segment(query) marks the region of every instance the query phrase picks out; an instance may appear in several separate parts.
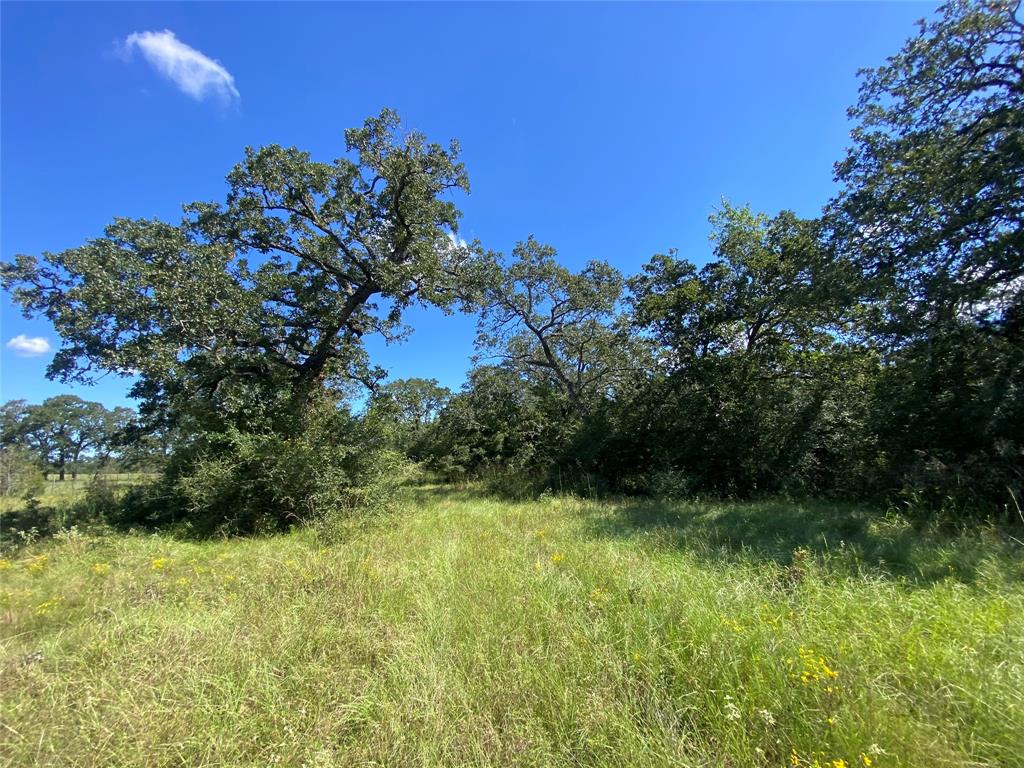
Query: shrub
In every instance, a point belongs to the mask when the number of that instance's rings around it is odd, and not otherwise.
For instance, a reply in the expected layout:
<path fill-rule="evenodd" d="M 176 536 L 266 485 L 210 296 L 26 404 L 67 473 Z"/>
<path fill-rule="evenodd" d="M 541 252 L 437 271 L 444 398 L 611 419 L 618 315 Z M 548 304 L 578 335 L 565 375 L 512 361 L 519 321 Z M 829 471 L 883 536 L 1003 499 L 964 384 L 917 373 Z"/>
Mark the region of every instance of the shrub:
<path fill-rule="evenodd" d="M 285 530 L 293 526 L 391 508 L 397 487 L 410 476 L 412 464 L 395 450 L 365 421 L 328 403 L 314 407 L 304 415 L 300 428 L 286 432 L 253 433 L 230 428 L 223 432 L 203 434 L 202 439 L 178 451 L 172 458 L 162 481 L 151 488 L 140 489 L 126 497 L 121 523 L 183 523 L 197 533 L 267 533 Z"/>
<path fill-rule="evenodd" d="M 0 449 L 0 496 L 29 498 L 38 494 L 44 489 L 45 483 L 44 477 L 36 457 L 27 450 L 18 446 L 10 446 Z"/>

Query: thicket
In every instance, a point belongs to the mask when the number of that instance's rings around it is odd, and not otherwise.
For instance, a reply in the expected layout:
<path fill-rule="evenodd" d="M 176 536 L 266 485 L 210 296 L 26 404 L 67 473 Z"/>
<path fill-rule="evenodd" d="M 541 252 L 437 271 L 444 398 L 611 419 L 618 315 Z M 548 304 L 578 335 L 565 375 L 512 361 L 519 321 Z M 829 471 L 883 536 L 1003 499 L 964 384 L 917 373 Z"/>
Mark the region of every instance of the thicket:
<path fill-rule="evenodd" d="M 654 494 L 748 496 L 776 492 L 861 498 L 931 511 L 1019 516 L 1024 464 L 1024 34 L 1017 3 L 956 1 L 946 5 L 883 67 L 862 72 L 860 99 L 850 111 L 853 144 L 835 169 L 840 191 L 816 220 L 802 220 L 786 211 L 771 217 L 725 203 L 711 218 L 714 258 L 701 268 L 673 252 L 654 256 L 631 280 L 603 273 L 594 264 L 574 275 L 556 265 L 553 252 L 531 241 L 521 244 L 488 293 L 481 322 L 481 347 L 499 367 L 478 369 L 440 417 L 431 464 L 452 478 L 521 468 L 541 486 L 580 485 Z"/>
<path fill-rule="evenodd" d="M 726 203 L 711 216 L 713 259 L 700 267 L 673 251 L 655 256 L 631 278 L 596 260 L 575 273 L 558 263 L 556 249 L 528 237 L 508 256 L 457 239 L 460 215 L 450 193 L 469 188 L 455 141 L 446 148 L 401 130 L 389 110 L 346 133 L 347 155 L 325 164 L 294 148 L 252 148 L 229 176 L 225 203 L 192 203 L 179 224 L 118 218 L 100 238 L 78 248 L 3 265 L 3 280 L 29 315 L 46 315 L 65 339 L 49 373 L 66 381 L 83 381 L 99 369 L 136 377 L 141 419 L 136 434 L 173 437 L 172 455 L 150 510 L 242 530 L 264 530 L 382 502 L 407 457 L 449 479 L 486 477 L 505 488 L 575 487 L 670 496 L 826 495 L 865 499 L 954 515 L 1019 516 L 1024 472 L 1024 35 L 1018 3 L 984 0 L 946 4 L 883 66 L 863 72 L 850 149 L 835 167 L 839 192 L 812 221 L 786 211 L 770 216 Z M 479 360 L 458 394 L 421 379 L 391 382 L 366 358 L 364 335 L 403 336 L 402 312 L 414 303 L 477 313 Z M 353 413 L 353 386 L 371 392 L 363 413 Z"/>

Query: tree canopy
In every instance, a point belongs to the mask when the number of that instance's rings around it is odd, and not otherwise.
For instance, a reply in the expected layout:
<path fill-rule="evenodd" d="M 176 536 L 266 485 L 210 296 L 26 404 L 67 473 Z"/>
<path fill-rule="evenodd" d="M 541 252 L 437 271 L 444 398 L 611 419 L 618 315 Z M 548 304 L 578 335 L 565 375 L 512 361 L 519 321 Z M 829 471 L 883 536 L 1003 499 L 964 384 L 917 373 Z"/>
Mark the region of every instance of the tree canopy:
<path fill-rule="evenodd" d="M 894 341 L 924 335 L 965 320 L 1019 326 L 1024 285 L 1024 25 L 1018 17 L 1019 3 L 1006 0 L 954 1 L 941 7 L 936 19 L 921 22 L 919 33 L 881 67 L 863 70 L 859 100 L 850 110 L 853 144 L 835 170 L 843 189 L 830 208 L 829 219 L 836 232 L 836 248 L 862 268 L 880 312 L 875 327 Z"/>
<path fill-rule="evenodd" d="M 897 54 L 862 76 L 849 149 L 835 167 L 836 195 L 815 219 L 724 203 L 710 218 L 713 254 L 704 264 L 672 249 L 654 256 L 632 277 L 583 253 L 575 271 L 560 263 L 556 249 L 529 236 L 506 255 L 456 237 L 461 214 L 452 195 L 470 189 L 456 142 L 443 146 L 401 129 L 398 117 L 388 109 L 345 133 L 345 155 L 325 163 L 296 148 L 252 147 L 229 174 L 226 200 L 187 204 L 180 223 L 117 218 L 100 238 L 59 253 L 20 257 L 3 267 L 3 282 L 28 314 L 48 317 L 64 339 L 49 374 L 64 381 L 87 381 L 104 372 L 136 376 L 141 420 L 123 433 L 134 446 L 168 446 L 161 500 L 170 519 L 203 516 L 235 529 L 274 528 L 364 506 L 417 464 L 449 478 L 485 478 L 504 488 L 579 487 L 662 494 L 754 495 L 768 493 L 832 495 L 962 514 L 1010 509 L 1024 489 L 1024 30 L 1017 2 L 955 0 L 943 6 Z M 477 314 L 477 357 L 462 389 L 454 394 L 433 379 L 388 381 L 366 352 L 364 337 L 403 338 L 405 310 L 414 304 Z M 14 433 L 45 462 L 60 466 L 98 448 L 109 415 L 69 396 L 33 406 L 13 401 L 0 412 L 6 442 Z"/>
<path fill-rule="evenodd" d="M 616 315 L 625 284 L 621 274 L 604 262 L 590 261 L 576 274 L 556 262 L 556 249 L 530 238 L 516 245 L 508 263 L 498 254 L 490 253 L 481 277 L 477 279 L 480 305 L 477 344 L 482 356 L 494 356 L 510 368 L 559 391 L 571 410 L 585 410 L 592 400 L 615 386 L 616 380 L 630 370 L 633 341 L 627 328 L 616 324 Z"/>
<path fill-rule="evenodd" d="M 415 301 L 449 308 L 460 294 L 458 273 L 469 253 L 452 238 L 461 214 L 446 193 L 469 189 L 456 142 L 445 148 L 414 132 L 401 134 L 397 115 L 387 110 L 344 134 L 349 155 L 324 164 L 297 149 L 274 146 L 246 150 L 245 157 L 229 174 L 227 202 L 186 204 L 182 223 L 119 219 L 107 228 L 105 236 L 73 249 L 36 258 L 22 255 L 4 269 L 4 283 L 30 314 L 42 314 L 53 322 L 64 342 L 50 367 L 51 375 L 66 381 L 88 380 L 100 370 L 141 377 L 135 391 L 151 409 L 195 412 L 198 402 L 215 413 L 234 415 L 275 402 L 300 410 L 317 389 L 348 378 L 370 383 L 382 375 L 368 364 L 361 342 L 364 334 L 400 335 L 402 311 Z"/>
<path fill-rule="evenodd" d="M 55 468 L 63 479 L 67 465 L 76 466 L 86 458 L 104 462 L 119 447 L 125 433 L 135 419 L 135 413 L 132 409 L 120 407 L 109 410 L 99 402 L 87 401 L 75 395 L 59 395 L 47 399 L 37 405 L 32 405 L 23 400 L 8 401 L 0 409 L 0 448 L 20 447 L 33 454 L 41 465 Z"/>

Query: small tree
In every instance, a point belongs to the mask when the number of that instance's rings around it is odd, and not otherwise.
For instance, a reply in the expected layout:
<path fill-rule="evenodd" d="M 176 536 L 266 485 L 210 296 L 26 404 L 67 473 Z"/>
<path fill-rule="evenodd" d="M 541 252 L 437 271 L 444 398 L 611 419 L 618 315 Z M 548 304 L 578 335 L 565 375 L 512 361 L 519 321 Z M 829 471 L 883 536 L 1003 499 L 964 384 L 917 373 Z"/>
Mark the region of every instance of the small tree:
<path fill-rule="evenodd" d="M 604 262 L 591 261 L 577 274 L 556 262 L 556 250 L 531 238 L 517 244 L 509 264 L 498 254 L 488 254 L 478 283 L 480 312 L 477 346 L 482 357 L 496 357 L 512 370 L 554 389 L 565 399 L 565 414 L 584 415 L 595 402 L 614 390 L 618 379 L 635 367 L 635 344 L 626 327 L 616 323 L 618 306 L 625 284 L 619 272 Z"/>
<path fill-rule="evenodd" d="M 16 445 L 5 445 L 0 448 L 0 496 L 6 497 L 17 496 L 26 496 L 40 491 L 44 483 L 43 474 L 37 457 L 29 449 Z"/>
<path fill-rule="evenodd" d="M 426 436 L 428 431 L 452 396 L 450 389 L 440 385 L 436 379 L 408 378 L 396 380 L 378 388 L 372 397 L 371 408 L 381 416 L 393 420 L 397 429 L 396 439 L 399 448 L 415 460 L 422 458 Z"/>
<path fill-rule="evenodd" d="M 619 431 L 628 445 L 631 432 L 644 435 L 633 451 L 617 446 L 618 463 L 632 456 L 640 473 L 651 468 L 688 473 L 697 485 L 719 491 L 747 493 L 809 484 L 807 465 L 826 442 L 821 433 L 830 415 L 857 402 L 856 397 L 842 403 L 843 376 L 856 380 L 856 352 L 843 340 L 851 338 L 847 298 L 855 288 L 845 283 L 846 273 L 833 267 L 819 238 L 817 222 L 800 220 L 787 211 L 770 217 L 726 204 L 711 217 L 716 259 L 700 269 L 673 254 L 656 256 L 631 283 L 636 323 L 649 330 L 661 347 L 661 374 L 648 382 L 623 413 Z"/>
<path fill-rule="evenodd" d="M 505 366 L 479 366 L 471 370 L 461 391 L 452 396 L 442 411 L 436 424 L 429 434 L 429 447 L 426 452 L 428 466 L 450 479 L 459 479 L 499 472 L 514 471 L 538 467 L 545 469 L 555 457 L 551 452 L 552 434 L 559 434 L 563 424 L 545 407 L 544 396 L 547 390 L 543 386 L 533 385 L 520 374 Z"/>

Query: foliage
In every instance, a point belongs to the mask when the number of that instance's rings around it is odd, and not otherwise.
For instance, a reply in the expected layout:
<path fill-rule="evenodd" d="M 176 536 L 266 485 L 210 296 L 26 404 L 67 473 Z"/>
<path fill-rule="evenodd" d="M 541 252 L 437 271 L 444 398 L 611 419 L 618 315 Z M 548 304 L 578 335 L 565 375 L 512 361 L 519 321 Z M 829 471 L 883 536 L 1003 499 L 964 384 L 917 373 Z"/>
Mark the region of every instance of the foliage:
<path fill-rule="evenodd" d="M 392 381 L 378 388 L 373 394 L 370 405 L 373 417 L 379 420 L 393 423 L 396 433 L 394 438 L 397 448 L 415 460 L 423 459 L 429 450 L 432 429 L 440 413 L 449 401 L 452 394 L 448 388 L 440 385 L 436 379 L 409 378 Z M 382 423 L 381 429 L 387 429 Z"/>
<path fill-rule="evenodd" d="M 389 508 L 396 488 L 410 476 L 407 461 L 384 440 L 371 422 L 354 416 L 328 399 L 312 405 L 304 416 L 301 430 L 244 432 L 231 427 L 222 433 L 205 432 L 202 439 L 175 453 L 160 484 L 142 490 L 124 504 L 118 523 L 184 523 L 191 532 L 270 533 L 304 523 L 318 523 L 359 510 L 362 514 Z"/>
<path fill-rule="evenodd" d="M 37 456 L 27 449 L 16 445 L 5 445 L 0 448 L 0 497 L 21 497 L 26 498 L 38 494 L 44 486 L 44 479 Z"/>
<path fill-rule="evenodd" d="M 44 314 L 60 332 L 64 344 L 50 365 L 50 375 L 66 381 L 90 381 L 99 369 L 139 377 L 132 394 L 142 400 L 141 415 L 150 429 L 177 432 L 186 439 L 169 475 L 196 511 L 204 504 L 250 527 L 261 514 L 276 517 L 277 525 L 323 508 L 333 489 L 316 491 L 298 478 L 301 456 L 311 460 L 316 479 L 349 488 L 362 471 L 342 465 L 358 452 L 349 445 L 344 457 L 326 457 L 330 442 L 317 447 L 314 403 L 343 395 L 348 380 L 372 384 L 383 374 L 369 365 L 361 340 L 365 334 L 400 337 L 402 311 L 416 301 L 448 309 L 465 292 L 459 272 L 471 253 L 452 238 L 460 215 L 447 193 L 469 187 L 456 142 L 444 149 L 418 133 L 400 134 L 398 116 L 387 110 L 344 134 L 349 155 L 324 164 L 297 149 L 274 146 L 246 150 L 246 158 L 229 173 L 226 203 L 190 203 L 180 224 L 118 218 L 101 237 L 81 247 L 3 265 L 3 282 L 28 314 Z M 238 471 L 243 488 L 234 498 L 225 473 Z M 182 473 L 187 466 L 198 473 L 188 481 Z"/>
<path fill-rule="evenodd" d="M 65 341 L 50 367 L 51 374 L 65 380 L 89 380 L 95 368 L 140 376 L 134 392 L 144 399 L 143 414 L 195 423 L 195 428 L 234 426 L 244 431 L 261 412 L 299 410 L 319 388 L 345 378 L 368 381 L 379 375 L 367 367 L 360 339 L 365 334 L 400 335 L 401 311 L 416 300 L 448 307 L 459 293 L 454 276 L 466 253 L 449 239 L 461 214 L 444 196 L 449 190 L 469 188 L 454 142 L 447 150 L 416 133 L 399 136 L 397 115 L 388 111 L 345 133 L 348 156 L 325 164 L 298 150 L 273 146 L 247 150 L 245 159 L 229 173 L 227 204 L 192 203 L 181 223 L 118 219 L 103 238 L 42 259 L 19 255 L 14 265 L 4 265 L 4 283 L 28 312 L 47 316 Z"/>
<path fill-rule="evenodd" d="M 916 341 L 903 348 L 894 362 L 884 368 L 875 385 L 870 412 L 870 428 L 879 449 L 877 481 L 882 487 L 897 488 L 900 500 L 926 510 L 943 509 L 952 515 L 978 509 L 997 514 L 1014 510 L 1013 497 L 1021 498 L 1024 474 L 1024 345 L 1001 336 L 965 324 L 926 341 Z"/>
<path fill-rule="evenodd" d="M 834 486 L 815 475 L 818 463 L 841 464 L 841 456 L 823 456 L 838 419 L 858 420 L 863 398 L 850 398 L 856 370 L 865 366 L 862 356 L 846 342 L 849 323 L 835 298 L 844 286 L 825 259 L 813 222 L 801 221 L 786 211 L 772 218 L 726 204 L 711 218 L 716 259 L 700 269 L 673 254 L 655 256 L 631 284 L 635 322 L 659 342 L 660 366 L 616 407 L 615 433 L 606 447 L 605 467 L 622 487 L 656 490 L 665 478 L 676 477 L 669 485 L 726 494 L 745 494 L 783 490 L 823 492 Z"/>
<path fill-rule="evenodd" d="M 1024 413 L 1021 409 L 1024 381 L 1024 26 L 1018 17 L 1019 3 L 996 0 L 969 3 L 957 0 L 942 7 L 936 19 L 921 23 L 920 33 L 882 67 L 865 71 L 859 102 L 851 111 L 854 144 L 836 170 L 843 189 L 825 215 L 836 253 L 860 272 L 865 306 L 863 332 L 869 344 L 881 351 L 884 364 L 872 410 L 872 428 L 881 451 L 879 483 L 935 506 L 994 508 L 1007 503 L 1024 488 Z"/>
<path fill-rule="evenodd" d="M 7 401 L 0 409 L 0 444 L 6 447 L 17 446 L 35 454 L 40 465 L 56 467 L 62 480 L 69 464 L 75 472 L 86 457 L 105 463 L 117 448 L 122 435 L 135 419 L 135 412 L 128 408 L 119 407 L 109 410 L 98 402 L 86 401 L 75 395 L 60 395 L 47 399 L 38 405 L 31 405 L 22 400 Z"/>
<path fill-rule="evenodd" d="M 578 276 L 554 262 L 554 250 L 531 239 L 518 245 L 511 264 L 490 253 L 481 296 L 480 347 L 518 375 L 521 389 L 515 410 L 498 403 L 488 432 L 456 409 L 442 414 L 440 432 L 462 431 L 446 443 L 460 448 L 460 465 L 472 464 L 467 455 L 487 455 L 486 440 L 516 434 L 515 419 L 541 422 L 506 466 L 516 477 L 541 477 L 552 488 L 564 472 L 600 477 L 599 486 L 651 493 L 747 496 L 778 492 L 858 497 L 957 515 L 1007 515 L 1024 488 L 1024 338 L 1021 334 L 1024 190 L 1023 29 L 1014 4 L 950 2 L 880 69 L 866 70 L 854 119 L 853 145 L 835 172 L 842 189 L 819 220 L 802 220 L 785 211 L 771 217 L 725 203 L 711 218 L 715 258 L 701 268 L 673 252 L 656 256 L 628 283 L 631 318 L 616 316 L 623 288 L 618 272 L 592 262 Z M 653 343 L 654 357 L 632 352 Z"/>
<path fill-rule="evenodd" d="M 594 468 L 594 429 L 611 399 L 623 396 L 647 361 L 648 347 L 632 330 L 619 310 L 625 283 L 620 273 L 603 262 L 591 261 L 576 273 L 557 263 L 555 250 L 531 237 L 515 246 L 511 261 L 492 251 L 476 262 L 473 299 L 478 309 L 477 366 L 470 374 L 462 393 L 452 398 L 433 431 L 428 464 L 447 478 L 486 477 L 494 488 L 510 495 L 529 495 L 546 487 L 561 489 L 589 485 Z M 480 359 L 497 359 L 498 365 L 480 364 Z"/>
<path fill-rule="evenodd" d="M 504 264 L 501 255 L 491 253 L 482 268 L 483 275 L 478 278 L 479 330 L 477 345 L 483 355 L 493 355 L 532 384 L 555 390 L 565 401 L 565 414 L 586 413 L 595 401 L 615 390 L 622 377 L 636 366 L 631 354 L 636 343 L 625 326 L 617 325 L 615 314 L 624 288 L 621 274 L 604 262 L 591 261 L 577 274 L 556 262 L 556 250 L 531 238 L 515 246 L 511 263 Z"/>
<path fill-rule="evenodd" d="M 926 338 L 963 322 L 1020 329 L 1024 278 L 1024 24 L 1017 17 L 1019 3 L 1006 0 L 953 0 L 940 8 L 937 19 L 921 22 L 919 33 L 881 67 L 864 70 L 858 103 L 851 109 L 853 144 L 835 172 L 844 189 L 831 206 L 830 217 L 841 256 L 854 260 L 866 276 L 876 311 L 873 331 L 894 343 L 911 338 Z"/>
<path fill-rule="evenodd" d="M 559 429 L 560 420 L 546 418 L 543 398 L 548 392 L 542 388 L 529 387 L 520 375 L 506 367 L 480 366 L 471 371 L 463 391 L 454 395 L 443 410 L 430 438 L 428 466 L 450 480 L 473 478 L 496 471 L 515 472 L 529 467 L 544 466 L 553 458 L 543 452 L 546 446 L 551 444 L 550 431 Z"/>
<path fill-rule="evenodd" d="M 529 237 L 506 255 L 457 239 L 460 214 L 449 194 L 469 187 L 455 142 L 446 148 L 399 129 L 398 117 L 388 110 L 346 133 L 346 156 L 325 164 L 294 148 L 251 148 L 229 175 L 226 202 L 187 204 L 181 223 L 119 219 L 86 246 L 3 265 L 3 280 L 27 313 L 47 316 L 65 339 L 49 373 L 66 381 L 91 380 L 100 370 L 139 376 L 140 422 L 121 430 L 117 449 L 131 465 L 166 467 L 161 516 L 222 524 L 232 530 L 276 529 L 352 507 L 353 499 L 388 496 L 372 481 L 401 454 L 449 479 L 487 478 L 493 487 L 525 493 L 566 489 L 753 498 L 767 494 L 860 498 L 957 517 L 1006 515 L 1024 492 L 1024 32 L 1017 5 L 1004 0 L 953 1 L 943 6 L 895 56 L 863 75 L 849 150 L 834 171 L 840 188 L 819 219 L 760 213 L 726 202 L 710 217 L 714 258 L 701 266 L 673 251 L 656 255 L 632 278 L 595 259 L 575 272 L 559 262 L 554 248 Z M 403 312 L 414 303 L 478 313 L 476 366 L 456 395 L 432 380 L 408 379 L 385 384 L 362 344 L 366 333 L 393 340 L 404 336 Z M 59 467 L 99 448 L 87 438 L 85 403 L 66 399 L 41 429 L 24 404 L 10 403 L 0 415 L 5 428 Z M 345 403 L 359 401 L 359 384 L 370 389 L 366 412 L 354 416 Z"/>

